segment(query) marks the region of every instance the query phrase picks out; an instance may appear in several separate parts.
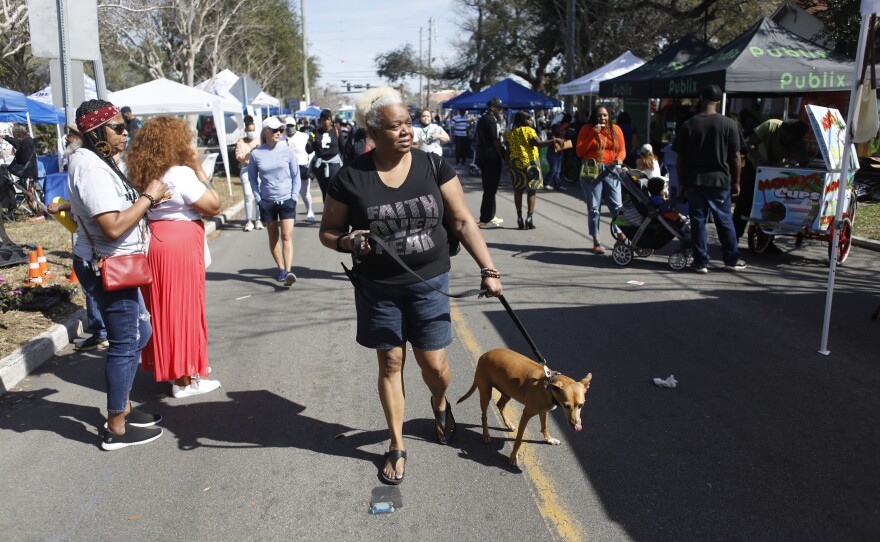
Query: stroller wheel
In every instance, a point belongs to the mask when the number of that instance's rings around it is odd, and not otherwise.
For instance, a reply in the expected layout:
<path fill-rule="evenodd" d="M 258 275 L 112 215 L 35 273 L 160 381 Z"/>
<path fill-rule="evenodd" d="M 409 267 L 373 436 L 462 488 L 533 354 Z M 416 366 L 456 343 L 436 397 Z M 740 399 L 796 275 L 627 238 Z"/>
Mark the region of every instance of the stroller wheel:
<path fill-rule="evenodd" d="M 675 252 L 669 256 L 668 261 L 669 266 L 674 270 L 679 271 L 684 269 L 688 266 L 688 262 L 689 258 L 685 253 L 681 252 Z"/>
<path fill-rule="evenodd" d="M 468 174 L 471 176 L 477 177 L 481 175 L 481 171 L 480 171 L 479 167 L 472 163 L 468 167 Z"/>
<path fill-rule="evenodd" d="M 613 249 L 612 255 L 614 262 L 621 266 L 626 266 L 633 260 L 633 252 L 629 245 L 624 243 L 616 243 Z"/>
<path fill-rule="evenodd" d="M 642 258 L 646 258 L 652 255 L 653 253 L 653 249 L 645 248 L 636 248 L 634 252 L 636 256 Z"/>

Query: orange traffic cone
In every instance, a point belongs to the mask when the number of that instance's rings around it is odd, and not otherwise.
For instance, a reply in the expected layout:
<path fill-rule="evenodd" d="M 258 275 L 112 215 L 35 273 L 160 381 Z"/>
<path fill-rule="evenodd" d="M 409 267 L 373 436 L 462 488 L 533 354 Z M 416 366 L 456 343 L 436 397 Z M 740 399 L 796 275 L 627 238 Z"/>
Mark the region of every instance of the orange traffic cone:
<path fill-rule="evenodd" d="M 24 285 L 28 286 L 38 285 L 43 283 L 43 277 L 38 260 L 37 251 L 32 250 L 30 251 L 29 264 L 28 279 Z"/>
<path fill-rule="evenodd" d="M 43 276 L 49 278 L 54 277 L 54 273 L 49 269 L 48 263 L 43 251 L 42 247 L 38 245 L 37 250 L 37 257 L 41 272 Z"/>
<path fill-rule="evenodd" d="M 75 272 L 75 268 L 71 268 L 71 272 L 68 278 L 66 279 L 68 282 L 76 284 L 79 283 L 78 278 Z"/>

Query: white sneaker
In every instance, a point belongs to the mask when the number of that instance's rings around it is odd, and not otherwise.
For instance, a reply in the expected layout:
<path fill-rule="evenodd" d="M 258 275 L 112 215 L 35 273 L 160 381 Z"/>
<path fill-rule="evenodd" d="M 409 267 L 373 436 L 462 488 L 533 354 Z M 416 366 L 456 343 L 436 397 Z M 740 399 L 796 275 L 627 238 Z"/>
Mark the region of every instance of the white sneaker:
<path fill-rule="evenodd" d="M 260 230 L 264 229 L 264 227 L 263 223 L 259 220 L 257 220 L 254 227 L 256 230 Z"/>
<path fill-rule="evenodd" d="M 316 221 L 315 217 L 313 213 L 309 213 L 306 218 L 306 222 L 310 223 L 314 223 Z"/>
<path fill-rule="evenodd" d="M 247 221 L 243 228 L 244 233 L 245 232 L 249 232 L 253 230 L 254 228 L 254 226 L 252 222 L 251 221 Z"/>
<path fill-rule="evenodd" d="M 503 219 L 497 216 L 495 216 L 490 222 L 496 225 L 500 225 L 499 226 L 505 221 Z"/>
<path fill-rule="evenodd" d="M 284 280 L 284 286 L 289 288 L 290 287 L 297 281 L 297 279 L 296 275 L 292 272 L 288 272 Z"/>
<path fill-rule="evenodd" d="M 183 398 L 211 392 L 221 387 L 220 381 L 214 380 L 209 380 L 198 378 L 193 378 L 190 385 L 181 387 L 175 384 L 172 385 L 172 394 L 174 398 Z"/>

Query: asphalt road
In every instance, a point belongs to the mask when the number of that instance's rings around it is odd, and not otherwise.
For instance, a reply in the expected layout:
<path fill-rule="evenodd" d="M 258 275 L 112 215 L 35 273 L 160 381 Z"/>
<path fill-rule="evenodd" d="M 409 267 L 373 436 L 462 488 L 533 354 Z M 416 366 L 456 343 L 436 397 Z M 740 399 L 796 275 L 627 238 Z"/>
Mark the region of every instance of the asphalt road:
<path fill-rule="evenodd" d="M 408 401 L 405 429 L 409 457 L 406 479 L 397 490 L 380 484 L 377 474 L 388 441 L 376 390 L 376 355 L 354 343 L 353 292 L 339 264 L 345 257 L 319 246 L 316 225 L 299 224 L 295 232 L 297 284 L 289 291 L 275 283 L 264 231 L 244 232 L 230 223 L 211 244 L 213 263 L 207 274 L 211 366 L 224 387 L 208 395 L 179 400 L 169 398 L 169 386 L 139 377 L 132 398 L 163 414 L 165 435 L 154 443 L 113 452 L 101 452 L 97 435 L 104 406 L 102 354 L 64 351 L 0 400 L 0 540 L 554 540 L 651 541 L 674 540 L 877 540 L 880 536 L 880 472 L 877 467 L 880 372 L 877 351 L 880 322 L 868 319 L 880 301 L 877 288 L 880 254 L 856 249 L 838 273 L 828 357 L 818 354 L 827 279 L 826 246 L 813 242 L 795 250 L 792 239 L 782 239 L 783 256 L 752 256 L 742 247 L 750 269 L 737 275 L 720 269 L 717 259 L 708 275 L 672 271 L 665 262 L 673 244 L 624 268 L 587 252 L 585 206 L 576 190 L 540 193 L 535 231 L 517 231 L 509 187 L 497 198 L 506 228 L 484 232 L 504 281 L 506 296 L 553 368 L 577 379 L 594 374 L 580 434 L 570 430 L 559 412 L 551 414 L 551 433 L 563 443 L 554 447 L 539 441 L 537 419 L 530 424 L 520 470 L 506 465 L 512 439 L 492 414 L 493 444 L 482 444 L 477 395 L 454 408 L 460 431 L 452 447 L 434 444 L 428 393 L 413 362 L 405 371 Z M 447 352 L 454 373 L 449 397 L 454 401 L 469 388 L 479 353 L 503 346 L 532 355 L 498 300 L 454 301 L 455 341 Z M 452 289 L 476 287 L 478 271 L 466 254 L 453 259 Z M 396 501 L 398 511 L 377 517 L 367 514 L 370 500 Z M 479 209 L 479 180 L 463 179 L 471 210 Z M 656 388 L 651 379 L 675 374 L 676 389 Z"/>

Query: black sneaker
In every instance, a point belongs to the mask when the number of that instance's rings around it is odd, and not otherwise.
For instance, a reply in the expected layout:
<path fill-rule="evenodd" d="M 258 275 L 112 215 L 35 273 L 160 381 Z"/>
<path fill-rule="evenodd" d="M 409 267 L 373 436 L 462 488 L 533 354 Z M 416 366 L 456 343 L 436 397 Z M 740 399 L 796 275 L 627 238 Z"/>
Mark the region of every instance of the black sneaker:
<path fill-rule="evenodd" d="M 695 272 L 699 274 L 707 274 L 708 272 L 708 266 L 704 264 L 703 265 L 695 264 L 691 266 L 691 269 Z"/>
<path fill-rule="evenodd" d="M 80 351 L 87 351 L 92 350 L 98 348 L 103 348 L 109 345 L 107 338 L 102 338 L 97 335 L 92 335 L 92 336 L 79 343 L 74 346 L 75 350 Z"/>
<path fill-rule="evenodd" d="M 153 441 L 162 436 L 163 432 L 162 428 L 149 427 L 151 428 L 136 427 L 126 422 L 126 432 L 122 435 L 117 435 L 108 430 L 104 432 L 101 446 L 103 450 L 111 451 L 134 445 L 145 444 Z"/>

